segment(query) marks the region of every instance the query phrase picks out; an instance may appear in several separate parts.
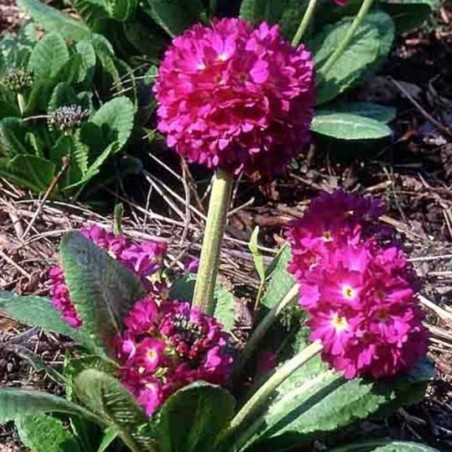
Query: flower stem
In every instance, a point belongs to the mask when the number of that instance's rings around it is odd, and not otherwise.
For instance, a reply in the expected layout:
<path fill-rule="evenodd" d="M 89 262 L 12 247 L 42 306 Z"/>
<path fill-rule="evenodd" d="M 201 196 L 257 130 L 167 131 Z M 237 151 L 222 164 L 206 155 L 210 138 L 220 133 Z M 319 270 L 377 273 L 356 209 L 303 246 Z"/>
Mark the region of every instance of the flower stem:
<path fill-rule="evenodd" d="M 225 227 L 233 180 L 233 175 L 224 171 L 219 169 L 214 176 L 204 237 L 202 247 L 198 272 L 195 287 L 193 301 L 193 305 L 198 307 L 206 314 L 213 315 L 215 309 L 214 300 L 214 292 L 219 266 L 221 246 Z"/>
<path fill-rule="evenodd" d="M 281 384 L 294 372 L 304 364 L 315 356 L 321 351 L 323 347 L 321 343 L 317 341 L 312 343 L 288 361 L 271 376 L 253 395 L 245 404 L 231 421 L 230 427 L 228 433 L 231 434 L 244 422 L 260 408 L 262 404 L 266 402 L 276 388 Z"/>
<path fill-rule="evenodd" d="M 257 327 L 246 344 L 235 367 L 234 372 L 236 377 L 243 369 L 246 363 L 275 320 L 285 308 L 295 300 L 297 299 L 299 292 L 299 285 L 295 284 L 289 291 L 267 314 L 258 325 Z"/>
<path fill-rule="evenodd" d="M 297 47 L 300 43 L 302 38 L 311 21 L 318 0 L 309 0 L 308 5 L 301 22 L 292 41 L 292 46 Z"/>
<path fill-rule="evenodd" d="M 356 32 L 362 23 L 369 10 L 372 5 L 374 0 L 364 0 L 359 10 L 346 34 L 344 38 L 336 48 L 334 52 L 330 56 L 324 65 L 319 69 L 319 73 L 323 76 L 326 74 L 341 56 L 348 46 L 353 38 Z"/>
<path fill-rule="evenodd" d="M 25 100 L 23 95 L 19 93 L 18 95 L 17 93 L 17 100 L 19 108 L 19 110 L 22 116 L 24 114 L 26 106 L 25 104 Z"/>

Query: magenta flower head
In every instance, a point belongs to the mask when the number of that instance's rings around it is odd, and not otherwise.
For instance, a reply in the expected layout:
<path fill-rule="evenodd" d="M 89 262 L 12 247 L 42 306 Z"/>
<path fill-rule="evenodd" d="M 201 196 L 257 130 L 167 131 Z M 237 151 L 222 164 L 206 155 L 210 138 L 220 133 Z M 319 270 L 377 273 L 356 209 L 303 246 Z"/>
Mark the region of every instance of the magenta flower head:
<path fill-rule="evenodd" d="M 163 301 L 159 306 L 151 295 L 143 300 L 137 302 L 125 320 L 125 330 L 117 342 L 118 357 L 122 365 L 119 375 L 120 380 L 133 394 L 149 416 L 176 390 L 197 380 L 202 380 L 216 384 L 224 384 L 228 379 L 232 364 L 232 359 L 229 348 L 229 334 L 223 331 L 222 326 L 213 317 L 203 314 L 196 308 L 191 308 L 189 302 L 173 301 Z"/>
<path fill-rule="evenodd" d="M 270 26 L 264 22 L 255 30 L 246 20 L 227 18 L 213 21 L 210 27 L 197 24 L 175 39 L 165 55 L 160 67 L 154 90 L 158 103 L 159 131 L 167 136 L 167 144 L 191 162 L 236 173 L 243 171 L 249 174 L 258 172 L 263 175 L 271 175 L 283 172 L 290 161 L 310 140 L 310 126 L 313 115 L 314 89 L 314 64 L 310 54 L 302 44 L 295 49 L 282 37 L 278 26 Z"/>
<path fill-rule="evenodd" d="M 305 272 L 319 263 L 322 258 L 330 253 L 335 247 L 349 243 L 358 243 L 363 235 L 368 236 L 374 232 L 374 220 L 384 213 L 384 207 L 379 201 L 346 192 L 342 190 L 337 190 L 332 193 L 323 193 L 313 200 L 302 218 L 291 222 L 287 230 L 287 237 L 292 249 L 292 260 L 289 266 L 289 270 L 299 282 L 303 281 Z"/>
<path fill-rule="evenodd" d="M 322 358 L 335 369 L 344 372 L 345 378 L 353 378 L 359 375 L 369 375 L 376 378 L 394 375 L 410 369 L 427 351 L 428 334 L 422 322 L 423 314 L 415 300 L 417 282 L 412 268 L 398 245 L 391 243 L 385 246 L 379 244 L 379 227 L 375 220 L 384 212 L 381 204 L 371 199 L 337 191 L 332 194 L 323 194 L 312 202 L 303 218 L 292 223 L 288 230 L 288 238 L 292 248 L 292 259 L 289 265 L 289 270 L 300 284 L 300 304 L 308 314 L 308 325 L 311 329 L 311 339 L 320 341 L 323 346 Z"/>
<path fill-rule="evenodd" d="M 352 378 L 358 375 L 370 375 L 376 378 L 394 375 L 410 369 L 422 357 L 426 355 L 428 335 L 422 322 L 423 315 L 414 298 L 412 270 L 401 251 L 394 246 L 383 250 L 370 241 L 360 244 L 336 249 L 331 257 L 307 274 L 305 283 L 301 287 L 300 304 L 305 307 L 309 314 L 308 324 L 311 329 L 311 340 L 321 340 L 323 347 L 323 358 L 336 369 L 344 372 L 346 378 Z M 311 295 L 315 286 L 316 296 Z"/>
<path fill-rule="evenodd" d="M 92 225 L 81 229 L 81 233 L 95 244 L 109 253 L 109 255 L 120 262 L 139 277 L 145 287 L 149 290 L 152 286 L 150 278 L 161 268 L 164 256 L 166 252 L 166 243 L 160 242 L 149 241 L 138 243 L 131 241 L 121 234 L 116 235 L 96 225 Z M 79 328 L 82 323 L 70 298 L 69 291 L 65 283 L 63 271 L 61 267 L 52 267 L 49 272 L 49 277 L 50 293 L 53 305 L 60 311 L 63 318 L 69 325 L 75 328 Z"/>

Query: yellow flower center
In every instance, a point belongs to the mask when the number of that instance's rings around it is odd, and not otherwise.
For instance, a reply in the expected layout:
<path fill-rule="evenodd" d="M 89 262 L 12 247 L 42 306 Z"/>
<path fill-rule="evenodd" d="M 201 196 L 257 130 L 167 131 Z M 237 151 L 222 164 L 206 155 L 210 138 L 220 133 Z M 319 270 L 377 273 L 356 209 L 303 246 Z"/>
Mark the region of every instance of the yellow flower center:
<path fill-rule="evenodd" d="M 149 350 L 148 350 L 146 354 L 148 359 L 150 360 L 154 360 L 155 359 L 157 355 L 155 351 L 156 350 L 151 349 Z"/>
<path fill-rule="evenodd" d="M 356 295 L 356 290 L 351 286 L 347 284 L 344 284 L 342 288 L 342 295 L 347 299 L 353 299 Z"/>
<path fill-rule="evenodd" d="M 328 242 L 332 241 L 332 239 L 331 232 L 329 231 L 324 231 L 322 235 L 322 236 L 324 242 Z"/>
<path fill-rule="evenodd" d="M 340 314 L 334 314 L 331 320 L 331 322 L 334 328 L 339 332 L 343 331 L 348 327 L 348 323 L 345 317 L 339 315 Z"/>

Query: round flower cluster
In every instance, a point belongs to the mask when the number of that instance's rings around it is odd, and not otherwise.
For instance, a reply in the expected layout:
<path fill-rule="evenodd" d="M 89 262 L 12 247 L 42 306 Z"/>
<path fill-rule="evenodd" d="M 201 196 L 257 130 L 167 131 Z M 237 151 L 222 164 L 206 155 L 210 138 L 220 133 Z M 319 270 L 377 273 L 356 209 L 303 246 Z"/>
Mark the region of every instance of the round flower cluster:
<path fill-rule="evenodd" d="M 290 161 L 310 140 L 310 126 L 313 115 L 314 89 L 314 64 L 310 54 L 302 44 L 295 49 L 282 36 L 277 25 L 270 27 L 265 21 L 255 30 L 246 20 L 227 18 L 213 21 L 210 28 L 197 24 L 175 39 L 163 58 L 154 88 L 158 103 L 159 131 L 167 135 L 167 144 L 192 162 L 237 173 L 243 170 L 249 174 L 258 172 L 264 175 L 271 175 L 283 172 Z"/>
<path fill-rule="evenodd" d="M 151 289 L 152 285 L 150 277 L 160 269 L 166 249 L 166 243 L 162 242 L 148 241 L 136 243 L 128 239 L 123 234 L 115 234 L 95 225 L 81 229 L 81 233 L 95 244 L 109 253 L 109 255 L 120 262 L 137 275 L 147 289 Z M 50 293 L 53 305 L 60 311 L 63 318 L 69 325 L 75 328 L 79 328 L 82 323 L 71 300 L 68 288 L 65 282 L 63 270 L 61 267 L 52 267 L 49 272 L 49 277 Z"/>
<path fill-rule="evenodd" d="M 199 380 L 221 385 L 226 383 L 232 366 L 232 358 L 229 352 L 229 334 L 223 331 L 222 325 L 213 318 L 200 312 L 198 308 L 192 308 L 188 302 L 178 301 L 162 301 L 159 306 L 151 294 L 144 300 L 137 302 L 125 320 L 125 329 L 117 344 L 118 357 L 122 365 L 119 376 L 121 381 L 132 393 L 149 416 L 176 390 L 193 382 Z"/>
<path fill-rule="evenodd" d="M 381 205 L 377 202 L 341 191 L 330 194 L 325 194 L 313 202 L 303 218 L 292 223 L 289 228 L 288 234 L 294 256 L 288 268 L 300 284 L 300 304 L 309 314 L 308 325 L 311 329 L 311 339 L 322 341 L 324 360 L 338 370 L 343 371 L 346 378 L 353 378 L 359 375 L 370 375 L 376 378 L 393 375 L 411 368 L 427 351 L 428 334 L 422 323 L 423 315 L 415 300 L 416 280 L 412 269 L 399 246 L 393 243 L 382 246 L 375 237 L 376 226 L 370 222 L 383 212 Z"/>

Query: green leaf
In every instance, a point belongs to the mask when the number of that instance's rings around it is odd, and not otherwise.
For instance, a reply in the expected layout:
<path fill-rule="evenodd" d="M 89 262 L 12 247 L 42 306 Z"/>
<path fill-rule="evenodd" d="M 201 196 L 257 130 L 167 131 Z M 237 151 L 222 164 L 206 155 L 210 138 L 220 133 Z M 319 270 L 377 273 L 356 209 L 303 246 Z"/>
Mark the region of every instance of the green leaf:
<path fill-rule="evenodd" d="M 105 0 L 70 0 L 71 5 L 75 8 L 77 12 L 83 20 L 89 27 L 94 28 L 98 25 L 98 23 L 110 17 L 110 14 L 106 5 Z"/>
<path fill-rule="evenodd" d="M 3 155 L 9 156 L 13 156 L 21 154 L 28 154 L 30 151 L 25 138 L 28 129 L 22 119 L 13 117 L 8 117 L 0 120 L 0 149 Z"/>
<path fill-rule="evenodd" d="M 95 419 L 87 410 L 77 405 L 62 398 L 43 392 L 13 388 L 0 388 L 0 425 L 8 421 L 15 420 L 27 415 L 38 414 L 52 412 L 56 412 Z"/>
<path fill-rule="evenodd" d="M 96 54 L 94 48 L 92 44 L 89 40 L 82 40 L 76 44 L 75 48 L 77 52 L 81 55 L 81 61 L 82 61 L 77 82 L 90 82 L 94 76 L 96 63 Z"/>
<path fill-rule="evenodd" d="M 187 452 L 210 451 L 215 450 L 215 443 L 220 433 L 226 428 L 234 413 L 235 400 L 230 393 L 220 387 L 202 382 L 196 382 L 178 391 L 167 400 L 160 410 L 157 418 L 156 429 L 159 439 L 160 452 L 171 452 L 182 451 Z"/>
<path fill-rule="evenodd" d="M 385 381 L 374 381 L 361 378 L 346 380 L 339 374 L 328 369 L 318 356 L 290 376 L 277 390 L 274 398 L 269 404 L 266 410 L 255 423 L 256 434 L 252 441 L 256 446 L 256 450 L 260 447 L 264 447 L 268 450 L 288 448 L 308 442 L 314 438 L 318 439 L 330 432 L 351 425 L 357 421 L 382 413 L 389 408 L 393 410 L 407 403 L 422 399 L 424 393 L 419 391 L 420 386 L 424 391 L 432 377 L 431 373 L 421 372 L 416 368 L 407 376 Z M 410 397 L 410 393 L 416 393 L 415 399 Z M 418 366 L 423 367 L 422 361 Z"/>
<path fill-rule="evenodd" d="M 384 123 L 376 120 L 353 114 L 347 113 L 337 113 L 325 111 L 318 111 L 314 118 L 311 126 L 311 130 L 317 133 L 338 139 L 349 140 L 355 140 L 378 139 L 386 137 L 391 135 L 391 129 Z"/>
<path fill-rule="evenodd" d="M 258 247 L 258 242 L 259 228 L 257 225 L 252 232 L 248 246 L 252 254 L 255 268 L 259 276 L 261 283 L 265 281 L 265 267 L 263 257 Z"/>
<path fill-rule="evenodd" d="M 271 23 L 275 23 L 279 22 L 285 8 L 287 0 L 281 0 L 277 1 L 271 0 L 243 0 L 241 4 L 240 13 L 240 17 L 256 24 L 264 20 Z"/>
<path fill-rule="evenodd" d="M 382 61 L 388 54 L 394 38 L 394 25 L 390 16 L 381 11 L 375 11 L 367 15 L 348 47 L 327 73 L 322 72 L 322 66 L 337 47 L 337 43 L 342 41 L 353 21 L 353 17 L 346 17 L 334 24 L 324 27 L 320 33 L 314 37 L 311 47 L 314 53 L 314 58 L 319 74 L 319 83 L 317 89 L 317 105 L 322 104 L 334 98 L 378 69 Z"/>
<path fill-rule="evenodd" d="M 114 19 L 124 22 L 128 20 L 134 16 L 136 11 L 137 5 L 137 0 L 107 0 L 107 4 L 111 15 Z"/>
<path fill-rule="evenodd" d="M 45 330 L 60 334 L 71 338 L 76 342 L 83 345 L 89 349 L 94 351 L 94 345 L 92 340 L 86 335 L 82 331 L 71 328 L 62 318 L 58 310 L 54 308 L 49 299 L 43 297 L 33 296 L 18 296 L 13 293 L 9 292 L 0 291 L 0 313 L 4 316 L 12 318 L 23 324 L 40 327 Z"/>
<path fill-rule="evenodd" d="M 67 234 L 62 240 L 60 250 L 66 283 L 69 289 L 71 298 L 83 323 L 81 329 L 93 339 L 97 346 L 107 351 L 111 357 L 115 357 L 112 341 L 117 334 L 121 331 L 123 326 L 122 322 L 135 302 L 143 298 L 145 292 L 138 278 L 123 265 L 112 258 L 80 233 L 75 231 Z"/>
<path fill-rule="evenodd" d="M 234 327 L 235 323 L 235 309 L 236 305 L 233 293 L 221 285 L 218 284 L 215 289 L 214 298 L 215 296 L 216 302 L 214 316 L 223 326 L 226 331 L 232 331 Z"/>
<path fill-rule="evenodd" d="M 50 151 L 50 158 L 60 170 L 64 161 L 69 158 L 69 164 L 59 181 L 59 187 L 63 190 L 67 187 L 79 181 L 87 171 L 88 159 L 88 148 L 79 142 L 76 136 L 62 135 L 57 141 Z"/>
<path fill-rule="evenodd" d="M 135 110 L 133 103 L 126 97 L 118 97 L 103 105 L 93 116 L 90 120 L 90 122 L 102 128 L 105 137 L 105 141 L 110 144 L 116 142 L 118 143 L 117 151 L 124 146 L 130 135 L 133 127 Z"/>
<path fill-rule="evenodd" d="M 48 113 L 51 113 L 61 107 L 70 105 L 77 104 L 77 95 L 75 91 L 69 83 L 65 82 L 62 82 L 56 85 L 52 93 L 48 107 Z"/>
<path fill-rule="evenodd" d="M 110 429 L 114 429 L 129 448 L 134 451 L 150 452 L 154 451 L 155 440 L 152 436 L 152 431 L 147 417 L 142 410 L 136 403 L 133 396 L 112 376 L 94 369 L 87 369 L 78 375 L 75 380 L 74 390 L 78 398 L 104 422 Z"/>
<path fill-rule="evenodd" d="M 19 110 L 17 106 L 14 104 L 5 100 L 0 99 L 0 120 L 5 118 L 8 117 L 20 117 L 21 115 Z"/>
<path fill-rule="evenodd" d="M 24 115 L 25 116 L 35 115 L 41 113 L 47 113 L 48 104 L 49 104 L 51 96 L 55 86 L 55 82 L 48 80 L 41 79 L 43 80 L 37 80 L 33 85 L 30 93 L 28 97 Z"/>
<path fill-rule="evenodd" d="M 294 277 L 288 272 L 287 267 L 291 258 L 290 249 L 288 246 L 282 249 L 280 254 L 275 259 L 275 264 L 271 266 L 272 271 L 270 275 L 270 279 L 267 290 L 262 298 L 262 305 L 269 309 L 270 309 L 284 297 L 296 283 Z"/>
<path fill-rule="evenodd" d="M 66 429 L 61 421 L 53 417 L 40 414 L 32 416 L 27 416 L 19 418 L 15 423 L 18 431 L 19 436 L 24 445 L 35 452 L 82 452 L 74 436 Z"/>
<path fill-rule="evenodd" d="M 350 444 L 332 449 L 330 452 L 439 452 L 438 450 L 422 444 L 413 442 L 396 441 L 386 440 L 369 440 Z"/>
<path fill-rule="evenodd" d="M 337 113 L 339 112 L 362 116 L 367 118 L 376 120 L 384 123 L 388 123 L 394 120 L 396 116 L 396 109 L 393 107 L 380 105 L 370 102 L 348 102 L 346 103 L 338 103 L 328 104 L 328 106 L 318 112 L 324 112 Z"/>
<path fill-rule="evenodd" d="M 220 284 L 217 284 L 215 288 L 214 297 L 216 301 L 216 306 L 214 316 L 223 326 L 226 331 L 230 331 L 233 329 L 235 322 L 235 302 L 233 293 L 229 291 Z M 197 275 L 193 273 L 187 273 L 174 281 L 170 291 L 169 299 L 176 300 L 187 301 L 192 302 Z"/>
<path fill-rule="evenodd" d="M 43 158 L 33 155 L 17 155 L 10 160 L 6 159 L 0 159 L 0 176 L 4 177 L 17 185 L 30 189 L 38 193 L 47 191 L 55 176 L 55 165 L 51 162 Z"/>
<path fill-rule="evenodd" d="M 45 37 L 36 44 L 31 54 L 28 67 L 33 74 L 35 80 L 52 78 L 58 74 L 58 73 L 69 59 L 69 52 L 64 40 L 59 34 L 54 33 L 43 36 Z"/>
<path fill-rule="evenodd" d="M 40 0 L 17 0 L 17 4 L 21 9 L 32 17 L 34 21 L 44 28 L 48 32 L 56 32 L 66 39 L 77 41 L 88 38 L 91 34 L 89 28 L 81 22 L 76 20 L 52 7 L 48 6 Z"/>
<path fill-rule="evenodd" d="M 52 80 L 56 83 L 65 82 L 69 84 L 73 84 L 77 83 L 79 77 L 82 70 L 83 62 L 82 56 L 77 53 L 71 56 L 55 75 Z"/>
<path fill-rule="evenodd" d="M 115 441 L 118 436 L 118 432 L 114 429 L 113 428 L 109 428 L 107 429 L 106 429 L 102 438 L 101 444 L 99 446 L 97 450 L 97 452 L 103 452 L 107 451 L 110 445 Z"/>
<path fill-rule="evenodd" d="M 438 11 L 440 4 L 439 0 L 380 0 L 380 5 L 384 11 L 391 15 L 395 23 L 397 34 L 401 34 L 419 27 L 423 25 L 430 18 L 432 18 L 434 12 Z"/>
<path fill-rule="evenodd" d="M 306 10 L 308 4 L 308 0 L 285 0 L 286 5 L 284 7 L 283 13 L 279 21 L 278 21 L 281 28 L 281 32 L 287 39 L 292 40 L 300 24 Z M 321 6 L 319 3 L 316 8 L 316 17 L 318 14 L 318 12 Z M 330 3 L 327 8 L 331 9 Z"/>
<path fill-rule="evenodd" d="M 394 441 L 390 443 L 373 449 L 373 452 L 439 452 L 439 450 L 435 449 L 423 444 L 411 442 Z"/>
<path fill-rule="evenodd" d="M 173 0 L 169 1 L 165 0 L 145 0 L 146 7 L 145 10 L 155 21 L 160 26 L 172 37 L 179 35 L 193 24 L 200 21 L 200 19 L 204 12 L 204 8 L 201 0 Z"/>

